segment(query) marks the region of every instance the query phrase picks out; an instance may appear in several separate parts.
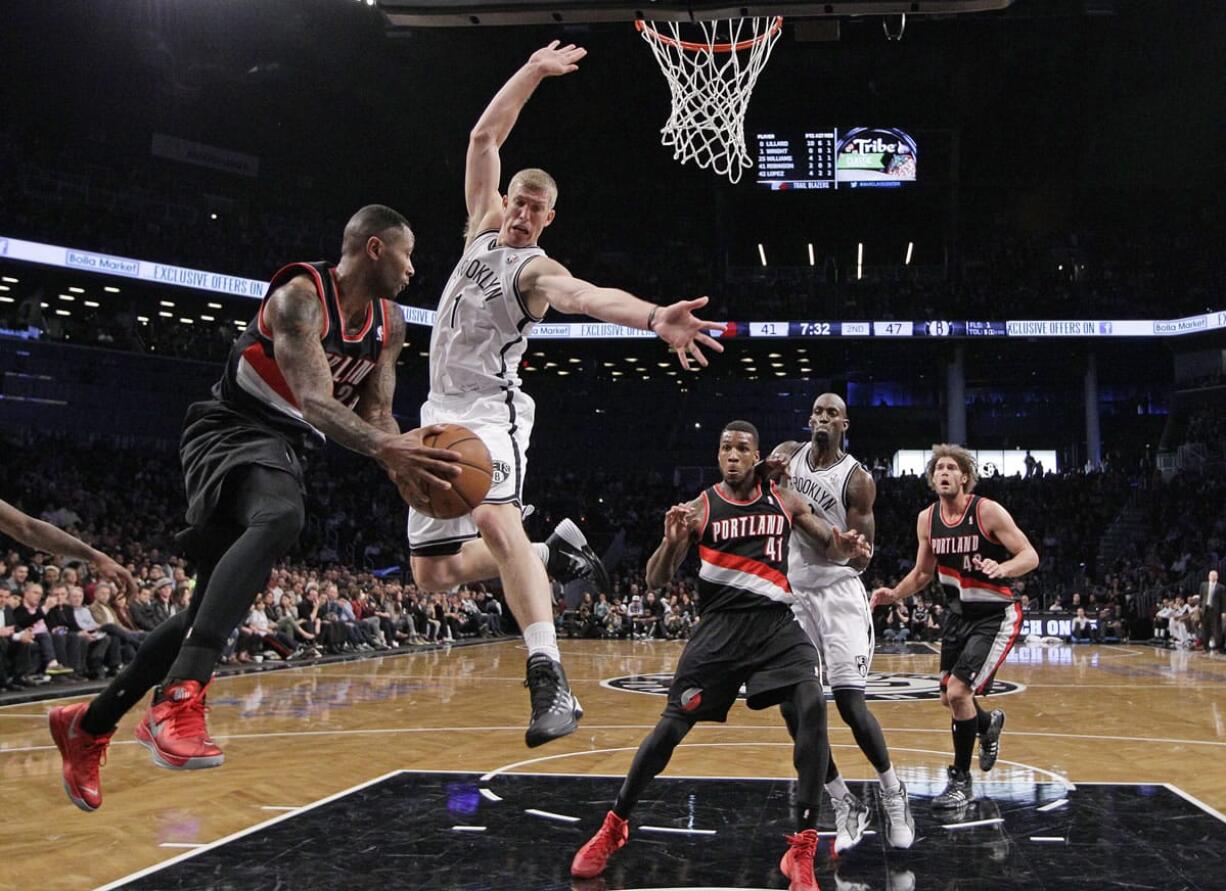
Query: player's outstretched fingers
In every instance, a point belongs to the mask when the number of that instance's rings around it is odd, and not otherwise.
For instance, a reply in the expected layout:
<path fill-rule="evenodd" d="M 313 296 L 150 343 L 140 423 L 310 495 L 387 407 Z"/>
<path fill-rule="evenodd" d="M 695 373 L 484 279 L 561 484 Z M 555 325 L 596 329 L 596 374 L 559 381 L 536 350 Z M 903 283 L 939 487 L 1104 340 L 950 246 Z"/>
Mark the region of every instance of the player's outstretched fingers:
<path fill-rule="evenodd" d="M 696 342 L 692 341 L 688 346 L 688 350 L 702 367 L 706 367 L 709 365 L 708 361 Z"/>
<path fill-rule="evenodd" d="M 720 342 L 707 334 L 699 332 L 694 339 L 717 352 L 724 352 L 724 347 Z M 709 327 L 712 323 L 702 322 L 704 328 Z M 722 324 L 719 329 L 723 330 Z"/>

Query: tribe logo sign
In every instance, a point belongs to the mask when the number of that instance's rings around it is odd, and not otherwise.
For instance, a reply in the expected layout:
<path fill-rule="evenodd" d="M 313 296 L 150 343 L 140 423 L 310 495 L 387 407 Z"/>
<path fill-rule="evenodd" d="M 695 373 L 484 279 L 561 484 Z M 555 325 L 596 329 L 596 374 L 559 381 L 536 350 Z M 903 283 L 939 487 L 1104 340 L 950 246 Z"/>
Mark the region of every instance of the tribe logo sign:
<path fill-rule="evenodd" d="M 940 676 L 914 673 L 872 672 L 866 675 L 866 701 L 919 701 L 940 699 Z M 628 692 L 652 695 L 667 695 L 674 676 L 666 672 L 624 676 L 600 681 L 603 687 Z M 1019 684 L 997 680 L 992 686 L 992 695 L 1000 695 L 1021 692 L 1026 688 Z M 745 693 L 743 687 L 737 698 L 744 699 Z"/>

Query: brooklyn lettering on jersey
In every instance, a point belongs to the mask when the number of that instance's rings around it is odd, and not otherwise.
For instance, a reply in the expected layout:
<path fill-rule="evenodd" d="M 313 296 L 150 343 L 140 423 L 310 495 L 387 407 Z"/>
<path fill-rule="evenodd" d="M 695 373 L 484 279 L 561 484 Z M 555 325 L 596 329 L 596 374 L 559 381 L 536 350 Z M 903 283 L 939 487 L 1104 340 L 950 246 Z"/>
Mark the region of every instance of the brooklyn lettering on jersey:
<path fill-rule="evenodd" d="M 816 479 L 794 476 L 789 485 L 792 490 L 816 503 L 819 508 L 826 512 L 832 511 L 838 504 L 838 498 Z"/>
<path fill-rule="evenodd" d="M 785 530 L 785 518 L 778 513 L 737 516 L 713 521 L 709 526 L 713 544 L 735 538 L 782 535 Z"/>
<path fill-rule="evenodd" d="M 481 290 L 486 302 L 502 297 L 502 286 L 500 278 L 497 272 L 484 263 L 477 259 L 473 259 L 461 270 L 461 276 L 475 283 Z"/>

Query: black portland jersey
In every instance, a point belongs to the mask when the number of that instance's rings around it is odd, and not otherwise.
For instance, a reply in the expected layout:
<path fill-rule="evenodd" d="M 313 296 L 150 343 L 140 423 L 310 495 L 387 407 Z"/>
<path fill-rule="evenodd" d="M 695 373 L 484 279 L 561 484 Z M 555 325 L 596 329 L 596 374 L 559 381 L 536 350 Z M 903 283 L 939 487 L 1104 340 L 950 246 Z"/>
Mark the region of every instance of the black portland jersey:
<path fill-rule="evenodd" d="M 975 615 L 1003 609 L 1014 601 L 1014 594 L 1005 579 L 992 579 L 974 566 L 974 558 L 990 559 L 999 563 L 1009 560 L 1011 555 L 1003 545 L 987 536 L 981 528 L 979 513 L 985 499 L 974 494 L 957 523 L 947 524 L 941 516 L 940 501 L 930 508 L 930 546 L 936 559 L 939 582 L 947 594 L 950 611 Z"/>
<path fill-rule="evenodd" d="M 222 379 L 213 388 L 214 397 L 278 431 L 300 440 L 311 435 L 322 440 L 324 435 L 306 421 L 276 362 L 272 333 L 265 323 L 263 315 L 268 296 L 287 281 L 305 273 L 310 277 L 326 313 L 321 340 L 331 371 L 334 398 L 351 409 L 357 405 L 359 386 L 375 367 L 383 347 L 387 329 L 386 313 L 398 311 L 384 300 L 376 300 L 368 307 L 366 321 L 360 331 L 351 336 L 345 334 L 344 320 L 340 312 L 334 267 L 322 262 L 288 264 L 273 276 L 255 318 L 233 342 Z"/>
<path fill-rule="evenodd" d="M 790 513 L 784 508 L 775 486 L 772 482 L 765 493 L 759 485 L 750 501 L 738 502 L 720 493 L 718 485 L 705 490 L 701 495 L 706 511 L 706 521 L 699 539 L 700 568 L 698 586 L 698 610 L 701 615 L 712 611 L 758 608 L 791 602 L 793 598 L 787 577 L 788 547 L 792 526 Z"/>

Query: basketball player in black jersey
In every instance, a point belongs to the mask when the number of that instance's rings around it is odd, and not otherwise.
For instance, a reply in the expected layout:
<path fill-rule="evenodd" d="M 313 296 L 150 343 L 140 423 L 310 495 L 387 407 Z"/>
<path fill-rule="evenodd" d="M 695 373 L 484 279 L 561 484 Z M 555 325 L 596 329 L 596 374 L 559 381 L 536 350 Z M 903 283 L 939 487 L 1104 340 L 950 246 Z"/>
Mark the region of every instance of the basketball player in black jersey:
<path fill-rule="evenodd" d="M 63 757 L 63 781 L 70 800 L 88 812 L 102 805 L 97 771 L 118 720 L 157 684 L 152 706 L 135 731 L 157 765 L 176 770 L 220 766 L 224 754 L 209 736 L 205 720 L 205 692 L 225 641 L 247 612 L 254 592 L 261 591 L 275 562 L 293 546 L 304 522 L 304 464 L 328 439 L 379 462 L 402 488 L 420 493 L 423 485 L 451 486 L 447 480 L 459 475 L 459 453 L 422 447 L 423 429 L 401 433 L 392 413 L 396 361 L 405 340 L 404 317 L 391 301 L 411 280 L 414 236 L 405 218 L 390 208 L 375 204 L 358 210 L 345 227 L 340 264 L 294 263 L 275 274 L 255 318 L 235 340 L 222 377 L 209 400 L 193 404 L 187 411 L 181 443 L 190 528 L 177 537 L 199 570 L 190 608 L 160 625 L 144 640 L 134 660 L 94 701 L 51 710 L 51 732 Z"/>
<path fill-rule="evenodd" d="M 920 512 L 917 522 L 918 549 L 915 568 L 893 588 L 880 588 L 873 592 L 872 607 L 891 604 L 925 590 L 935 574 L 947 594 L 950 616 L 941 640 L 941 701 L 951 712 L 955 758 L 948 770 L 948 787 L 932 802 L 935 809 L 961 811 L 972 799 L 972 783 L 969 771 L 976 735 L 980 736 L 980 769 L 987 772 L 996 762 L 1005 713 L 998 709 L 986 714 L 975 700 L 975 695 L 989 695 L 996 673 L 1021 632 L 1022 612 L 1012 590 L 1003 580 L 1023 576 L 1039 564 L 1039 555 L 1002 505 L 972 493 L 979 476 L 974 457 L 967 450 L 954 444 L 934 445 L 926 476 L 939 501 Z"/>
<path fill-rule="evenodd" d="M 647 584 L 660 587 L 670 580 L 693 544 L 698 543 L 701 562 L 698 605 L 701 620 L 679 659 L 662 718 L 640 747 L 615 803 L 598 832 L 575 855 L 570 872 L 577 878 L 593 878 L 602 872 L 610 855 L 627 843 L 629 814 L 648 783 L 668 764 L 674 750 L 698 720 L 723 722 L 744 684 L 749 708 L 760 709 L 787 702 L 796 719 L 794 763 L 799 775 L 796 808 L 796 835 L 787 836 L 789 847 L 780 865 L 794 891 L 817 889 L 813 866 L 817 843 L 816 822 L 829 751 L 826 734 L 824 694 L 818 676 L 818 654 L 790 610 L 791 591 L 786 577 L 789 540 L 793 526 L 804 531 L 831 560 L 864 559 L 869 551 L 862 534 L 835 530 L 817 517 L 803 499 L 762 479 L 757 431 L 751 423 L 733 420 L 721 433 L 718 457 L 722 480 L 690 503 L 674 506 L 666 513 L 664 540 L 647 562 Z"/>

